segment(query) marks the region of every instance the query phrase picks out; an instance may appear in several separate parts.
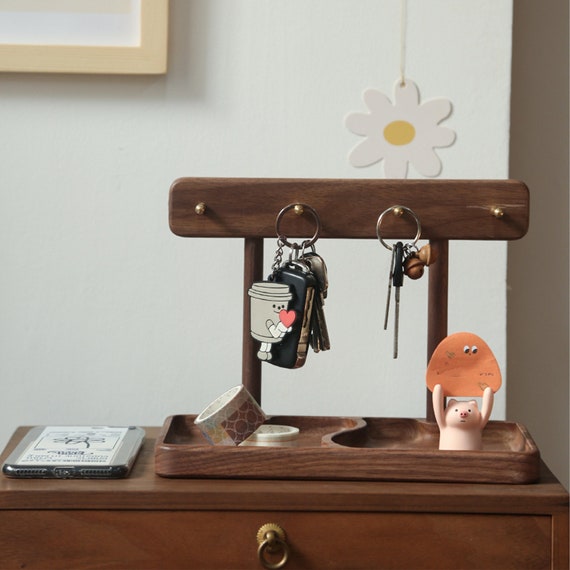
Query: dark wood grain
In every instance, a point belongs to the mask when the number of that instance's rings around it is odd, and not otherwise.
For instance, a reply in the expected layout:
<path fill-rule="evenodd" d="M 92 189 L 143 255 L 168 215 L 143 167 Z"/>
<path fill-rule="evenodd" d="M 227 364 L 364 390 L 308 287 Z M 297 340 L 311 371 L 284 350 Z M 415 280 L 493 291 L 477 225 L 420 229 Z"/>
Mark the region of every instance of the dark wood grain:
<path fill-rule="evenodd" d="M 257 346 L 250 334 L 251 328 L 251 322 L 248 291 L 252 283 L 263 280 L 263 252 L 264 248 L 263 239 L 259 238 L 245 238 L 244 243 L 244 268 L 243 291 L 242 368 L 242 382 L 247 389 L 257 402 L 261 405 L 262 383 L 262 374 L 261 361 L 257 356 Z"/>
<path fill-rule="evenodd" d="M 320 238 L 376 238 L 376 227 L 379 216 L 386 209 L 396 205 L 410 207 L 420 219 L 423 239 L 494 240 L 509 240 L 521 238 L 528 230 L 528 190 L 524 183 L 511 180 L 391 180 L 311 179 L 181 178 L 174 182 L 170 190 L 169 214 L 170 228 L 177 235 L 187 237 L 276 237 L 276 218 L 281 209 L 291 204 L 306 203 L 317 212 L 322 226 Z M 313 216 L 308 213 L 297 215 L 291 211 L 284 215 L 280 229 L 286 236 L 307 238 L 313 235 L 315 228 Z M 388 238 L 414 237 L 417 227 L 411 216 L 405 215 L 400 218 L 387 215 L 381 226 L 382 236 Z M 206 212 L 202 215 L 195 214 L 195 206 L 200 203 L 206 204 Z M 494 217 L 491 212 L 494 207 L 503 208 L 503 218 Z"/>
<path fill-rule="evenodd" d="M 429 271 L 428 302 L 427 312 L 428 316 L 427 345 L 427 364 L 438 345 L 448 335 L 448 302 L 449 262 L 449 240 L 431 240 L 430 245 L 433 249 L 438 261 L 430 266 Z M 426 419 L 435 423 L 435 414 L 433 408 L 431 392 L 426 387 Z"/>
<path fill-rule="evenodd" d="M 380 511 L 455 512 L 460 508 L 466 512 L 502 512 L 543 514 L 554 511 L 564 514 L 568 507 L 568 494 L 542 463 L 539 481 L 534 485 L 472 484 L 445 484 L 417 482 L 325 481 L 202 479 L 176 479 L 161 477 L 155 474 L 155 446 L 167 424 L 161 428 L 146 428 L 147 437 L 130 477 L 120 480 L 15 480 L 0 476 L 0 509 L 64 509 L 68 508 L 89 509 L 174 509 L 303 510 L 329 511 L 333 510 Z M 29 429 L 20 427 L 15 433 L 0 460 L 4 458 Z"/>
<path fill-rule="evenodd" d="M 27 512 L 15 511 L 4 513 L 0 528 L 13 539 L 10 543 L 1 539 L 3 569 L 50 570 L 112 569 L 161 570 L 178 569 L 252 570 L 261 567 L 257 558 L 256 531 L 266 522 L 277 522 L 286 531 L 291 553 L 285 569 L 332 569 L 369 570 L 379 568 L 426 570 L 467 570 L 498 569 L 502 570 L 543 569 L 551 567 L 551 520 L 549 516 L 486 515 L 393 513 L 383 515 L 345 512 L 321 513 L 261 512 L 211 512 L 165 511 L 156 509 L 146 512 L 117 510 L 108 512 L 92 510 L 35 511 L 33 519 Z M 22 550 L 22 538 L 26 535 L 33 537 Z M 556 570 L 562 569 L 564 565 L 555 565 Z"/>
<path fill-rule="evenodd" d="M 294 426 L 300 428 L 300 436 L 296 447 L 251 447 L 213 446 L 207 443 L 194 423 L 195 416 L 174 416 L 168 419 L 156 446 L 156 470 L 159 475 L 170 477 L 191 477 L 269 479 L 299 479 L 458 482 L 526 484 L 537 481 L 539 475 L 540 459 L 538 449 L 524 426 L 511 422 L 489 422 L 483 434 L 483 451 L 438 451 L 439 431 L 434 423 L 402 418 L 360 418 L 281 416 L 272 417 L 268 423 Z"/>
<path fill-rule="evenodd" d="M 543 464 L 539 481 L 531 485 L 465 484 L 398 482 L 177 479 L 158 477 L 154 472 L 154 447 L 160 428 L 146 428 L 147 438 L 130 478 L 122 480 L 11 480 L 0 476 L 0 550 L 3 569 L 112 569 L 257 568 L 255 533 L 263 523 L 276 522 L 286 530 L 292 558 L 285 568 L 353 569 L 366 568 L 537 568 L 568 569 L 568 494 Z M 19 427 L 2 456 L 2 460 L 28 430 Z"/>

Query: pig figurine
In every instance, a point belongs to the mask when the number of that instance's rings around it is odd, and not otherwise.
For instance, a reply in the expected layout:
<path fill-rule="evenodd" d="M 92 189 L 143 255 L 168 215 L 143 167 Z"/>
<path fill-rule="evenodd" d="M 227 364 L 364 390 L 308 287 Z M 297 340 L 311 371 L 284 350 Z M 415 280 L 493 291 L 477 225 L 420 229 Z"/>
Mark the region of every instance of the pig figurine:
<path fill-rule="evenodd" d="M 433 390 L 433 404 L 435 417 L 440 431 L 439 450 L 482 450 L 482 432 L 488 421 L 492 410 L 494 399 L 493 390 L 487 386 L 483 392 L 481 412 L 479 409 L 476 400 L 465 401 L 449 400 L 446 408 L 444 408 L 444 398 L 442 385 L 436 384 Z"/>

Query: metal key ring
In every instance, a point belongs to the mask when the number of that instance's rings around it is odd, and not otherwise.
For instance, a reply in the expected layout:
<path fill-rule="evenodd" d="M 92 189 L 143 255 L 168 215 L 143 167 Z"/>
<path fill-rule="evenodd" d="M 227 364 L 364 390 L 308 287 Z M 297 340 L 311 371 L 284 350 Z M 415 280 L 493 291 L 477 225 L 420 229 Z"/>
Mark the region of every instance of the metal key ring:
<path fill-rule="evenodd" d="M 415 222 L 417 227 L 417 231 L 415 236 L 413 240 L 408 246 L 413 246 L 417 243 L 420 238 L 421 234 L 421 225 L 420 221 L 418 217 L 413 210 L 405 206 L 400 205 L 396 205 L 389 208 L 382 212 L 379 217 L 377 222 L 376 229 L 377 236 L 382 245 L 387 249 L 391 251 L 393 250 L 393 247 L 382 238 L 380 229 L 382 222 L 385 215 L 390 212 L 398 213 L 400 210 L 400 215 L 406 212 L 412 216 Z"/>
<path fill-rule="evenodd" d="M 321 226 L 320 218 L 315 209 L 308 205 L 303 203 L 293 203 L 295 204 L 290 204 L 282 209 L 277 216 L 275 226 L 278 239 L 282 244 L 290 248 L 294 248 L 296 247 L 303 250 L 315 244 L 319 237 Z M 316 224 L 316 228 L 313 236 L 309 240 L 304 240 L 300 246 L 298 244 L 289 242 L 287 238 L 280 230 L 280 223 L 285 213 L 292 209 L 298 210 L 300 208 L 301 213 L 307 211 L 311 213 L 314 218 Z"/>

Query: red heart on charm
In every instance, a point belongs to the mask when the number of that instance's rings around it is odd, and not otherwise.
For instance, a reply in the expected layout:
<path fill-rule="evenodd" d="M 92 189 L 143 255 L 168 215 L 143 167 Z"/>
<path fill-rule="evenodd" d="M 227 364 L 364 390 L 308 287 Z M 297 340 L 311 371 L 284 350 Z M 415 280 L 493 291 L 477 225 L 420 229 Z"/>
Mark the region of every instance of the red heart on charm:
<path fill-rule="evenodd" d="M 296 318 L 296 314 L 294 310 L 292 310 L 288 311 L 284 309 L 279 312 L 279 318 L 282 323 L 288 328 L 292 325 Z"/>

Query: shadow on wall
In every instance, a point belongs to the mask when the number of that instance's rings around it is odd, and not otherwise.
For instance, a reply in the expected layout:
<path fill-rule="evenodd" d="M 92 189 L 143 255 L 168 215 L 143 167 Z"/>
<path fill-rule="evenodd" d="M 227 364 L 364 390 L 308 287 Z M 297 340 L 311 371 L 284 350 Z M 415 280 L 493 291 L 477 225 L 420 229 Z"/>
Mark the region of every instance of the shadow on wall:
<path fill-rule="evenodd" d="M 540 449 L 543 459 L 565 487 L 569 488 L 569 346 L 568 229 L 569 197 L 568 36 L 569 11 L 567 2 L 536 3 L 532 0 L 517 0 L 514 4 L 510 161 L 510 177 L 525 180 L 531 192 L 530 227 L 528 235 L 519 242 L 510 242 L 508 252 L 508 291 L 507 322 L 508 375 L 507 418 L 527 426 Z"/>

